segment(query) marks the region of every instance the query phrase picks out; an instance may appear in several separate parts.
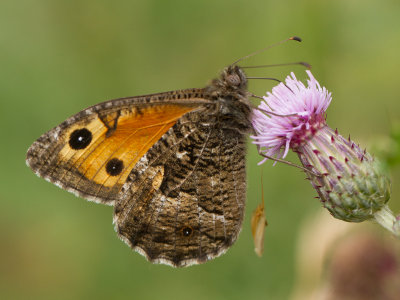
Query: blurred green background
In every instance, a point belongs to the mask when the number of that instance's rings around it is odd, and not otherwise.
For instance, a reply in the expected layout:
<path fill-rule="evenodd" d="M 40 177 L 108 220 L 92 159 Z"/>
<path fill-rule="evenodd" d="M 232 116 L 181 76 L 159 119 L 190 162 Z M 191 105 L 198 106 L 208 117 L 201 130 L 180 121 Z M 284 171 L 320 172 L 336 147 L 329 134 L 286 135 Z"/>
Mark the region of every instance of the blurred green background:
<path fill-rule="evenodd" d="M 249 143 L 248 168 L 248 199 L 244 226 L 238 241 L 225 255 L 203 265 L 182 269 L 150 264 L 118 239 L 112 225 L 112 208 L 85 201 L 36 177 L 25 164 L 25 153 L 31 143 L 43 133 L 84 108 L 108 99 L 193 87 L 202 87 L 224 67 L 240 57 L 293 35 L 303 37 L 303 43 L 289 42 L 245 61 L 241 65 L 256 65 L 297 61 L 306 61 L 313 65 L 313 75 L 333 93 L 333 102 L 328 111 L 328 123 L 344 135 L 348 135 L 365 147 L 386 139 L 394 122 L 400 120 L 400 2 L 396 0 L 355 0 L 319 1 L 315 0 L 249 1 L 240 0 L 202 1 L 111 1 L 1 0 L 0 5 L 0 94 L 1 123 L 0 214 L 0 298 L 8 299 L 288 299 L 296 280 L 295 255 L 299 229 L 310 214 L 322 209 L 303 173 L 294 168 L 279 164 L 273 167 L 271 163 L 259 167 L 255 147 Z M 264 256 L 260 259 L 254 254 L 250 226 L 250 214 L 261 200 L 261 168 L 263 172 L 267 220 Z M 248 71 L 248 75 L 284 78 L 292 69 L 300 79 L 305 77 L 304 67 L 293 66 Z M 393 196 L 390 206 L 396 211 L 400 210 L 399 168 L 392 168 Z M 274 85 L 270 81 L 250 81 L 250 91 L 261 96 Z M 288 159 L 298 162 L 293 155 Z"/>

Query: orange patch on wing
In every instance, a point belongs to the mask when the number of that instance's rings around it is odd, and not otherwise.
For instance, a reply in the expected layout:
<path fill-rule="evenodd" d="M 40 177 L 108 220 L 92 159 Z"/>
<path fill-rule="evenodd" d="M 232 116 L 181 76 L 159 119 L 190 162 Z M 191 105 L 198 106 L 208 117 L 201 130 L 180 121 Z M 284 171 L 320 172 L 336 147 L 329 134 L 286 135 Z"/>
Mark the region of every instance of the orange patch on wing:
<path fill-rule="evenodd" d="M 73 150 L 67 144 L 60 153 L 63 160 L 68 159 L 77 170 L 87 178 L 102 186 L 112 187 L 117 184 L 122 186 L 125 182 L 127 177 L 137 162 L 149 149 L 156 142 L 171 128 L 182 115 L 195 109 L 195 107 L 176 104 L 159 104 L 138 109 L 135 107 L 121 110 L 117 120 L 116 130 L 107 135 L 108 128 L 99 118 L 95 118 L 84 127 L 91 131 L 93 136 L 91 144 L 86 148 L 82 150 Z M 111 176 L 106 170 L 107 163 L 115 158 L 123 162 L 123 166 L 122 171 L 115 176 Z M 70 132 L 83 126 L 78 124 L 69 130 Z M 116 113 L 110 113 L 111 116 L 116 116 Z M 112 123 L 111 118 L 108 122 Z"/>

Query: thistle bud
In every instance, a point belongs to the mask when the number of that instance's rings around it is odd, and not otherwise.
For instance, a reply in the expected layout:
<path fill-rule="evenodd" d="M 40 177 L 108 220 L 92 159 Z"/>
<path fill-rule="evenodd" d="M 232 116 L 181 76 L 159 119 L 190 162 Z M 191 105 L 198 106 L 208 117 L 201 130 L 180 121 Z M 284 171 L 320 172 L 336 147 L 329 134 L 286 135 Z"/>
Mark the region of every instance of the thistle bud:
<path fill-rule="evenodd" d="M 374 217 L 383 209 L 387 209 L 386 204 L 390 197 L 390 181 L 383 171 L 378 161 L 349 139 L 344 138 L 326 124 L 326 116 L 325 112 L 331 101 L 331 94 L 325 88 L 320 86 L 310 71 L 306 71 L 309 77 L 307 88 L 302 82 L 298 81 L 293 73 L 286 80 L 286 84 L 282 83 L 273 88 L 272 93 L 268 93 L 257 109 L 254 109 L 252 123 L 256 135 L 252 137 L 262 153 L 268 157 L 284 158 L 290 149 L 297 153 L 303 166 L 307 170 L 308 178 L 316 191 L 322 204 L 336 218 L 351 222 L 360 222 Z M 262 163 L 268 158 L 264 158 Z"/>
<path fill-rule="evenodd" d="M 360 222 L 373 217 L 375 213 L 381 209 L 390 198 L 390 181 L 384 174 L 378 161 L 372 157 L 349 139 L 347 140 L 327 126 L 323 126 L 306 143 L 302 143 L 293 147 L 293 149 L 298 155 L 303 166 L 313 173 L 308 173 L 311 183 L 318 194 L 321 202 L 335 218 L 351 222 Z"/>

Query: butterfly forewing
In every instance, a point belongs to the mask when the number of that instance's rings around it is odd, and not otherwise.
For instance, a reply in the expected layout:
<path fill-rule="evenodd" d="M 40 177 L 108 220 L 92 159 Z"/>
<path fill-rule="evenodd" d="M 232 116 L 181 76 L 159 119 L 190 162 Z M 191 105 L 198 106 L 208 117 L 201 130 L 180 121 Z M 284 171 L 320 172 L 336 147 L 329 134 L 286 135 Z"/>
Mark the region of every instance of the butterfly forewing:
<path fill-rule="evenodd" d="M 188 112 L 202 107 L 201 98 L 191 97 L 192 101 L 185 101 L 177 99 L 177 91 L 163 94 L 113 100 L 89 108 L 68 119 L 60 125 L 40 137 L 29 149 L 27 155 L 27 163 L 38 175 L 82 197 L 102 203 L 112 204 L 118 198 L 118 194 L 129 173 L 137 162 L 157 140 L 171 128 L 182 115 Z M 182 97 L 200 94 L 200 90 L 180 91 Z"/>

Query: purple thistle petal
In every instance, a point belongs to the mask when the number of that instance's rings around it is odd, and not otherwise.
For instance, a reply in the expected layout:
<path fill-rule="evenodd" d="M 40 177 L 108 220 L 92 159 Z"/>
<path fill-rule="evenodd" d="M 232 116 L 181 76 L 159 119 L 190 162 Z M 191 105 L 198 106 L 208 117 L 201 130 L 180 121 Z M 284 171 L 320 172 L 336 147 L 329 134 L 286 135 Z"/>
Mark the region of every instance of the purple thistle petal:
<path fill-rule="evenodd" d="M 315 80 L 311 72 L 307 70 L 309 78 L 307 81 L 307 87 L 301 82 L 297 80 L 293 72 L 286 79 L 286 84 L 280 83 L 272 89 L 272 93 L 268 92 L 266 97 L 253 112 L 252 125 L 257 135 L 250 137 L 254 139 L 253 143 L 259 145 L 262 152 L 269 156 L 273 156 L 279 158 L 284 158 L 288 152 L 295 144 L 300 143 L 325 122 L 324 114 L 331 101 L 331 94 Z M 267 114 L 272 111 L 275 114 Z M 263 159 L 262 163 L 268 159 Z"/>

